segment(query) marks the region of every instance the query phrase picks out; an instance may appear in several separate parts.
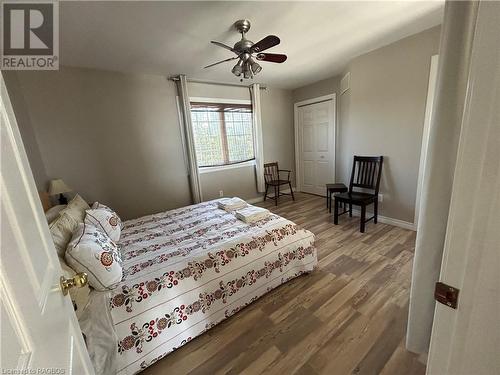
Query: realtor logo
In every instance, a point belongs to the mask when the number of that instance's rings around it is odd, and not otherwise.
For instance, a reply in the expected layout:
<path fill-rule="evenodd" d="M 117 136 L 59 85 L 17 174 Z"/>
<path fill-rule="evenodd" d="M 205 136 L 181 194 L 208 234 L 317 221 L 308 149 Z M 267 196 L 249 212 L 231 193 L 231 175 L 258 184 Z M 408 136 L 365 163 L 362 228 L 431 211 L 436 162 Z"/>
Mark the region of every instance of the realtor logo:
<path fill-rule="evenodd" d="M 2 2 L 2 42 L 0 68 L 7 70 L 54 70 L 59 69 L 59 61 L 58 56 L 59 52 L 58 17 L 58 3 L 50 1 L 24 2 L 19 1 L 13 2 Z"/>

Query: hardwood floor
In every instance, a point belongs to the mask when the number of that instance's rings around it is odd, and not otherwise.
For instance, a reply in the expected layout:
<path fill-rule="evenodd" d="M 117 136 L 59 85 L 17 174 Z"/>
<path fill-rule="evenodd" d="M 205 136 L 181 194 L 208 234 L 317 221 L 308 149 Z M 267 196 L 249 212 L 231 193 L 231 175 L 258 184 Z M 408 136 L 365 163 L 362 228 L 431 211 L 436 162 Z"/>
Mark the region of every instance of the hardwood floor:
<path fill-rule="evenodd" d="M 333 225 L 333 220 L 326 210 L 324 198 L 298 193 L 294 203 L 289 196 L 281 198 L 277 208 L 271 200 L 260 204 L 308 229 L 316 234 L 316 243 L 318 250 L 319 268 L 311 274 L 299 277 L 272 291 L 229 319 L 177 350 L 144 371 L 143 374 L 306 374 L 310 375 L 319 374 L 425 374 L 425 367 L 415 356 L 404 349 L 411 272 L 415 238 L 415 232 L 387 225 L 368 223 L 364 234 L 359 233 L 359 219 L 342 215 L 337 226 Z"/>

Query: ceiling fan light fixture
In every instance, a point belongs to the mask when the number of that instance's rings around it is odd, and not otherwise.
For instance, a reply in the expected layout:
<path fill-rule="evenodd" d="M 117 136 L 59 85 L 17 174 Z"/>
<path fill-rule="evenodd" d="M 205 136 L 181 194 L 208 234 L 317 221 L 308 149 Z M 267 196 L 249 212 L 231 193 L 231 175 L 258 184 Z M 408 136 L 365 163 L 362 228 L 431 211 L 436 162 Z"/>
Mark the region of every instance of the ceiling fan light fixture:
<path fill-rule="evenodd" d="M 254 63 L 253 65 L 252 63 L 252 70 L 254 74 L 258 74 L 262 69 L 262 68 L 258 63 Z"/>
<path fill-rule="evenodd" d="M 250 57 L 248 60 L 248 64 L 249 64 L 253 74 L 255 75 L 259 73 L 262 69 L 262 68 L 254 59 Z"/>
<path fill-rule="evenodd" d="M 252 77 L 252 73 L 251 68 L 249 63 L 247 61 L 244 66 L 244 78 L 247 79 L 251 78 Z"/>
<path fill-rule="evenodd" d="M 232 72 L 235 76 L 239 77 L 242 74 L 243 70 L 243 61 L 244 60 L 240 59 L 237 64 L 233 67 Z"/>

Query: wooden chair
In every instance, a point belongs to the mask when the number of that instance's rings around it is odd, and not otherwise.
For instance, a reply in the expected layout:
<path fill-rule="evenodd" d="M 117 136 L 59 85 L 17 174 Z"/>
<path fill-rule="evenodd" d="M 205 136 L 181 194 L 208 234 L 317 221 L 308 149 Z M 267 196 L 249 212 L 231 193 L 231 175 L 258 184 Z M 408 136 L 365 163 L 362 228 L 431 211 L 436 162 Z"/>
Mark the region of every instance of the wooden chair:
<path fill-rule="evenodd" d="M 293 191 L 291 185 L 290 176 L 291 170 L 285 170 L 279 169 L 278 162 L 273 162 L 264 164 L 264 171 L 265 185 L 266 187 L 264 199 L 265 201 L 268 197 L 268 192 L 269 187 L 274 187 L 274 197 L 269 197 L 275 201 L 275 205 L 277 206 L 279 196 L 284 195 L 291 195 L 294 201 L 294 196 Z M 280 185 L 288 185 L 290 189 L 291 194 L 280 192 Z M 288 174 L 286 179 L 280 179 L 280 172 L 287 172 Z"/>
<path fill-rule="evenodd" d="M 353 166 L 350 181 L 348 193 L 342 193 L 334 195 L 334 224 L 338 225 L 338 216 L 348 212 L 352 218 L 352 205 L 360 206 L 361 210 L 360 225 L 360 232 L 364 234 L 365 228 L 365 223 L 373 219 L 376 225 L 378 217 L 378 197 L 383 161 L 383 156 L 376 157 L 354 156 Z M 374 205 L 374 215 L 370 218 L 366 220 L 366 206 L 373 203 Z M 345 210 L 339 214 L 339 207 L 340 203 L 349 203 L 349 211 Z M 354 191 L 354 188 L 359 188 L 365 190 L 362 192 Z"/>

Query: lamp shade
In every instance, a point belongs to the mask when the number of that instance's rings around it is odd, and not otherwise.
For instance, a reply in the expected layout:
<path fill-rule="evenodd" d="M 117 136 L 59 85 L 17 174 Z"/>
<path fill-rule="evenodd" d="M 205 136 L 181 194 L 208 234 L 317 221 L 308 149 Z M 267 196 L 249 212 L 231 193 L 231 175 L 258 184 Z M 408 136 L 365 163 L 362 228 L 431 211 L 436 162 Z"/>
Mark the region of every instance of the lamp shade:
<path fill-rule="evenodd" d="M 64 181 L 61 179 L 55 179 L 50 181 L 49 186 L 48 194 L 52 196 L 53 195 L 61 194 L 64 193 L 72 191 L 72 189 L 66 185 Z"/>

